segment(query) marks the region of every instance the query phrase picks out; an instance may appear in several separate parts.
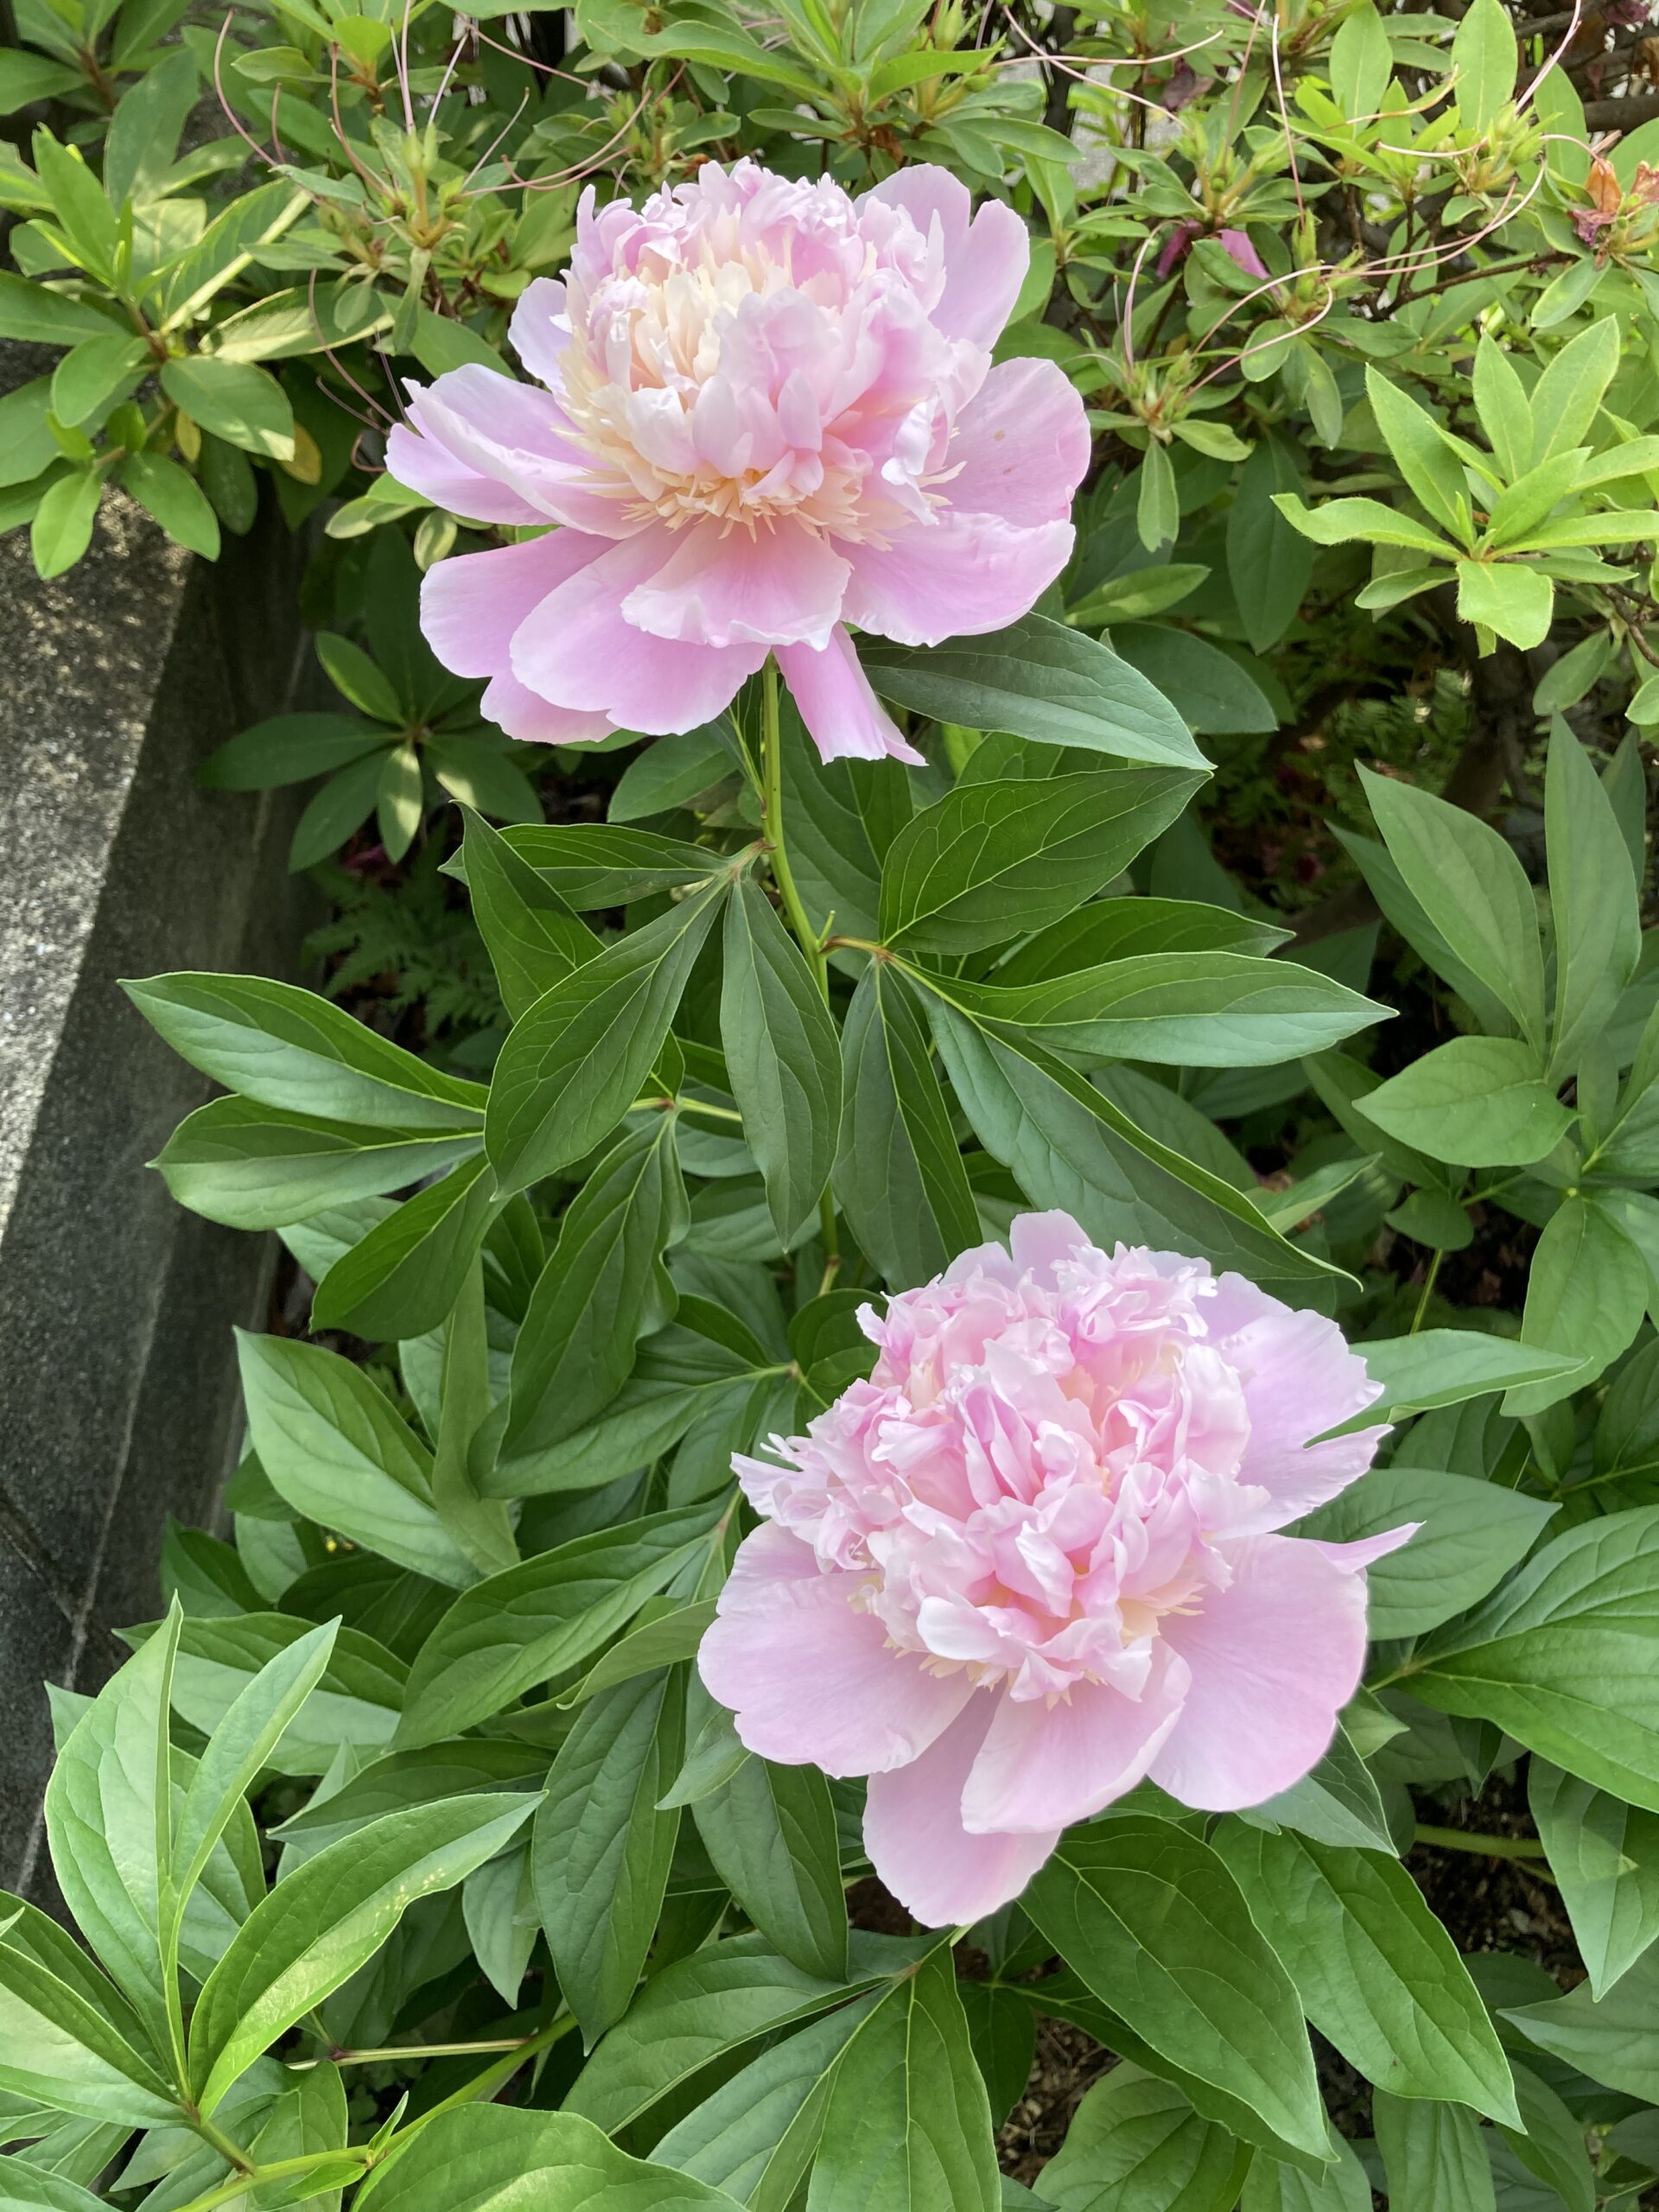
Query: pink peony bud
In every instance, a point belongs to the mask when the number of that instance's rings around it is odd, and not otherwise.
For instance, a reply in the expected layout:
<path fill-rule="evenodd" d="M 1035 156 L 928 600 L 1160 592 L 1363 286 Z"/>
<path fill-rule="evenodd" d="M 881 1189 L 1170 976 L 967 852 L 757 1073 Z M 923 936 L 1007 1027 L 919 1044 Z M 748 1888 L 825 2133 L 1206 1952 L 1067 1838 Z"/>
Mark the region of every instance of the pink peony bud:
<path fill-rule="evenodd" d="M 1187 1806 L 1217 1811 L 1255 1805 L 1288 1788 L 1318 1764 L 1360 1678 L 1366 1643 L 1365 1565 L 1408 1539 L 1411 1528 L 1347 1545 L 1274 1534 L 1348 1485 L 1369 1467 L 1383 1427 L 1310 1443 L 1374 1401 L 1378 1389 L 1333 1324 L 1197 1261 L 1121 1246 L 1109 1256 L 1064 1212 L 1016 1218 L 1010 1242 L 964 1253 L 935 1281 L 860 1316 L 880 1351 L 871 1381 L 856 1382 L 800 1437 L 771 1440 L 777 1464 L 740 1458 L 736 1471 L 765 1523 L 743 1542 L 699 1656 L 702 1678 L 752 1751 L 772 1761 L 870 1777 L 864 1839 L 876 1872 L 917 1918 L 932 1926 L 970 1922 L 1017 1897 L 1070 1823 L 1091 1816 L 1147 1777 Z"/>
<path fill-rule="evenodd" d="M 410 426 L 392 432 L 387 459 L 397 480 L 469 519 L 559 528 L 535 540 L 439 563 L 424 583 L 422 623 L 438 657 L 458 674 L 490 678 L 484 711 L 523 739 L 579 743 L 620 728 L 658 734 L 710 721 L 773 652 L 823 755 L 917 759 L 876 700 L 855 654 L 848 625 L 916 645 L 1001 628 L 1027 611 L 1071 556 L 1070 502 L 1090 460 L 1083 403 L 1055 363 L 1022 358 L 992 367 L 989 352 L 1013 308 L 1028 264 L 1028 233 L 1014 210 L 992 200 L 971 219 L 967 188 L 939 168 L 909 167 L 855 202 L 836 182 L 778 177 L 745 159 L 632 206 L 585 195 L 566 280 L 532 283 L 516 308 L 510 335 L 536 386 L 468 365 L 410 389 Z"/>

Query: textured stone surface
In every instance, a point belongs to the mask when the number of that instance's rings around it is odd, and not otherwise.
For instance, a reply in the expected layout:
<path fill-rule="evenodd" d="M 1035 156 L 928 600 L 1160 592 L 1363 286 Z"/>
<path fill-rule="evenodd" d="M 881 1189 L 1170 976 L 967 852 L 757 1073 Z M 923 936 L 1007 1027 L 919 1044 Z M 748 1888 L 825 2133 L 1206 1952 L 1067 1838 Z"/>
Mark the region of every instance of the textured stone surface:
<path fill-rule="evenodd" d="M 179 1210 L 146 1162 L 210 1087 L 156 1039 L 118 989 L 118 978 L 188 967 L 294 972 L 301 903 L 284 867 L 292 810 L 285 794 L 229 796 L 197 791 L 192 771 L 215 745 L 287 696 L 295 664 L 298 549 L 277 523 L 227 547 L 218 565 L 193 562 L 130 505 L 106 499 L 92 554 L 68 575 L 44 584 L 33 575 L 25 532 L 0 540 L 0 1694 L 9 1721 L 0 1754 L 0 1884 L 44 1880 L 36 1808 L 51 1751 L 42 1676 L 93 1688 L 119 1653 L 113 1630 L 157 1609 L 156 1562 L 167 1514 L 207 1521 L 236 1440 L 231 1324 L 262 1317 L 272 1257 L 266 1242 L 219 1229 Z"/>

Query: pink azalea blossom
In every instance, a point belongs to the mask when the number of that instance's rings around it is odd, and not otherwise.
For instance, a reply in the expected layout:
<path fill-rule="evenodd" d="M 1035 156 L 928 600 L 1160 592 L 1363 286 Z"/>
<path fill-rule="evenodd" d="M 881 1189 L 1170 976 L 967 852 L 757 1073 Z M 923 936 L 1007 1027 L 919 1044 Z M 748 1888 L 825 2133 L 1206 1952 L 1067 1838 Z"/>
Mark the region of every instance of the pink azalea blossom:
<path fill-rule="evenodd" d="M 1373 1402 L 1378 1389 L 1330 1320 L 1287 1307 L 1244 1279 L 1171 1254 L 1096 1248 L 1070 1216 L 1053 1211 L 1016 1218 L 1010 1243 L 965 1252 L 936 1281 L 860 1316 L 880 1352 L 871 1380 L 855 1383 L 802 1437 L 771 1440 L 777 1464 L 740 1458 L 735 1468 L 764 1523 L 742 1544 L 699 1657 L 702 1676 L 750 1750 L 771 1760 L 870 1777 L 864 1838 L 877 1873 L 919 1921 L 969 1923 L 1017 1896 L 1071 1823 L 1095 1815 L 1147 1777 L 1187 1806 L 1217 1811 L 1255 1805 L 1288 1788 L 1319 1763 L 1360 1676 L 1366 1643 L 1365 1567 L 1413 1531 L 1339 1545 L 1274 1533 L 1352 1483 L 1370 1465 L 1383 1427 L 1312 1442 Z"/>
<path fill-rule="evenodd" d="M 387 458 L 397 480 L 479 522 L 558 528 L 534 539 L 442 563 L 426 579 L 423 624 L 439 658 L 456 673 L 490 679 L 484 710 L 514 737 L 579 743 L 621 728 L 650 734 L 683 731 L 715 717 L 773 652 L 823 755 L 918 759 L 878 702 L 855 653 L 849 626 L 913 645 L 1001 628 L 1027 612 L 1071 556 L 1070 500 L 1089 463 L 1084 404 L 1053 362 L 989 358 L 1028 266 L 1028 232 L 1014 210 L 993 200 L 971 218 L 967 188 L 939 168 L 910 167 L 855 201 L 833 181 L 784 179 L 745 159 L 632 206 L 584 197 L 567 278 L 531 283 L 513 314 L 511 338 L 535 386 L 469 365 L 410 390 L 410 427 L 393 430 Z"/>

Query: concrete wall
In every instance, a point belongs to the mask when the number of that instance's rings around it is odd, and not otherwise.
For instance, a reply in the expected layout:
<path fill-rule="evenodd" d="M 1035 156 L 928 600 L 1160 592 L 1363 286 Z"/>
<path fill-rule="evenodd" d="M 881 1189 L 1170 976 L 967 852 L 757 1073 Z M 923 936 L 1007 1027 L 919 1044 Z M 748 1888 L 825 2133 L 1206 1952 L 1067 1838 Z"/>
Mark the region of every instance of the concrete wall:
<path fill-rule="evenodd" d="M 299 547 L 275 518 L 209 565 L 182 553 L 124 499 L 105 499 L 91 555 L 50 583 L 34 576 L 25 531 L 0 538 L 0 1885 L 50 1892 L 37 1809 L 51 1755 L 43 1678 L 93 1689 L 123 1655 L 111 1631 L 157 1611 L 156 1567 L 166 1515 L 207 1522 L 238 1438 L 230 1327 L 263 1319 L 273 1257 L 270 1242 L 217 1228 L 176 1207 L 147 1161 L 211 1088 L 152 1033 L 117 988 L 117 978 L 192 967 L 294 974 L 304 906 L 284 864 L 295 807 L 290 797 L 200 792 L 192 770 L 217 743 L 283 703 L 296 671 Z"/>

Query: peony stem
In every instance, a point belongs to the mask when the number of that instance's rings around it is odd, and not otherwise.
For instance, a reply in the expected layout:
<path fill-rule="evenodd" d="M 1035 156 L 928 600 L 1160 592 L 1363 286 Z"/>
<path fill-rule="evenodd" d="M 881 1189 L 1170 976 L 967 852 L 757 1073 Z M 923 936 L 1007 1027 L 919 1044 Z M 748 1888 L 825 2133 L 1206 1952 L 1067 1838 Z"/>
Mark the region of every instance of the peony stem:
<path fill-rule="evenodd" d="M 782 758 L 779 670 L 774 658 L 769 656 L 762 673 L 761 782 L 762 825 L 771 869 L 785 912 L 826 1004 L 830 1001 L 829 963 L 821 933 L 814 928 L 805 911 L 789 861 L 783 823 Z M 825 1255 L 820 1295 L 831 1287 L 841 1265 L 834 1200 L 827 1186 L 819 1200 L 820 1233 Z"/>
<path fill-rule="evenodd" d="M 1528 1860 L 1542 1859 L 1547 1856 L 1544 1845 L 1535 1839 L 1481 1834 L 1420 1823 L 1414 1827 L 1414 1842 L 1439 1848 L 1457 1850 L 1479 1855 Z"/>

